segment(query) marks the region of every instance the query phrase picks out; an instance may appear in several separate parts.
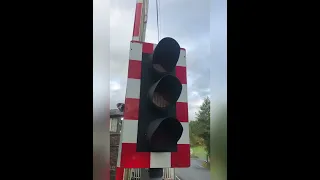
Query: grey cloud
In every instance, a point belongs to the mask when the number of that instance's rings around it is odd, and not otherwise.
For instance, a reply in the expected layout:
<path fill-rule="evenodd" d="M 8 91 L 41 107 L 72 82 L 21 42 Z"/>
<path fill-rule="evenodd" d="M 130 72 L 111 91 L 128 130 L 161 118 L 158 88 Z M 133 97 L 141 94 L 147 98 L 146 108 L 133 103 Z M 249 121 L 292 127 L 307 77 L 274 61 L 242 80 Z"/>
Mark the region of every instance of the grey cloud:
<path fill-rule="evenodd" d="M 128 0 L 111 0 L 110 4 L 111 6 L 111 8 L 121 8 L 121 9 L 134 11 L 136 6 L 136 1 Z"/>
<path fill-rule="evenodd" d="M 110 56 L 110 74 L 111 78 L 126 78 L 127 73 L 128 69 L 127 67 L 128 67 L 129 54 L 129 50 L 128 49 L 126 54 L 125 52 L 126 52 L 125 50 L 117 49 L 112 52 Z"/>
<path fill-rule="evenodd" d="M 210 94 L 210 73 L 209 64 L 212 62 L 209 62 L 213 60 L 209 58 L 209 43 L 208 43 L 204 41 L 200 41 L 196 47 L 196 48 L 189 52 L 187 57 L 188 83 L 188 89 L 189 93 L 194 91 L 198 93 L 198 96 L 194 97 L 195 96 L 191 96 L 189 100 L 191 105 L 191 108 L 198 108 L 198 105 L 193 106 L 193 101 L 197 101 L 200 99 L 202 99 Z"/>
<path fill-rule="evenodd" d="M 179 36 L 192 39 L 196 39 L 204 34 L 208 34 L 210 27 L 210 8 L 210 0 L 202 0 L 200 4 L 198 1 L 190 0 L 176 0 L 174 1 L 161 1 L 160 6 L 161 31 L 166 32 L 167 35 L 175 37 Z M 151 29 L 156 29 L 156 16 L 155 2 L 150 2 L 149 17 L 149 22 L 148 27 L 153 28 Z"/>
<path fill-rule="evenodd" d="M 124 103 L 126 88 L 126 82 L 127 80 L 128 79 L 120 77 L 122 78 L 112 78 L 112 81 L 120 84 L 121 88 L 119 90 L 111 91 L 110 92 L 110 107 L 112 108 L 116 108 L 116 104 L 122 102 L 120 103 Z"/>

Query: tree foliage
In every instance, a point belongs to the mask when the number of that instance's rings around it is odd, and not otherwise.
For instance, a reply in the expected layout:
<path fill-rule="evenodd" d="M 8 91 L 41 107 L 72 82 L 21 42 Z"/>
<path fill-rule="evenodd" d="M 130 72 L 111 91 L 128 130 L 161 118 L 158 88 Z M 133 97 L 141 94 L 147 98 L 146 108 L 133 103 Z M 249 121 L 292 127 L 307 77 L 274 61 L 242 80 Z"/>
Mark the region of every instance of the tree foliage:
<path fill-rule="evenodd" d="M 190 137 L 191 145 L 203 145 L 205 148 L 208 154 L 209 154 L 210 150 L 210 101 L 209 97 L 205 97 L 204 101 L 200 107 L 199 111 L 196 114 L 196 120 L 190 122 L 190 129 L 191 135 Z"/>
<path fill-rule="evenodd" d="M 189 126 L 190 124 L 190 145 L 193 146 L 203 146 L 204 144 L 203 138 L 199 137 L 198 133 L 200 128 L 199 127 L 199 123 L 196 121 L 190 121 Z"/>

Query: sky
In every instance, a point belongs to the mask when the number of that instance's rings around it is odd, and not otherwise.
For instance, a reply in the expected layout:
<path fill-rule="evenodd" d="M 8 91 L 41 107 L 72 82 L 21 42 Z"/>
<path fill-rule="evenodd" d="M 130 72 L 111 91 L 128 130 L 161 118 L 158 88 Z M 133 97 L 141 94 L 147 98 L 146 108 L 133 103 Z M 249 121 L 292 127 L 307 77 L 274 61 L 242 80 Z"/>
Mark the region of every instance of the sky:
<path fill-rule="evenodd" d="M 226 98 L 226 67 L 226 42 L 227 38 L 226 33 L 226 1 L 220 0 L 210 0 L 215 2 L 208 0 L 197 1 L 191 0 L 160 0 L 160 38 L 169 37 L 176 39 L 180 46 L 185 48 L 187 52 L 187 64 L 189 119 L 194 120 L 195 114 L 198 110 L 205 97 L 208 96 L 214 101 L 217 99 Z M 129 47 L 132 36 L 133 25 L 136 0 L 110 0 L 109 9 L 109 13 L 110 17 L 109 22 L 109 31 L 110 75 L 110 108 L 116 108 L 116 104 L 124 101 L 126 86 L 129 56 Z M 157 43 L 158 41 L 156 14 L 156 0 L 149 1 L 149 8 L 147 29 L 145 42 Z M 102 9 L 102 0 L 95 3 L 94 16 L 98 14 Z M 99 58 L 99 53 L 95 53 L 94 58 Z M 94 51 L 98 48 L 97 45 L 93 47 Z"/>

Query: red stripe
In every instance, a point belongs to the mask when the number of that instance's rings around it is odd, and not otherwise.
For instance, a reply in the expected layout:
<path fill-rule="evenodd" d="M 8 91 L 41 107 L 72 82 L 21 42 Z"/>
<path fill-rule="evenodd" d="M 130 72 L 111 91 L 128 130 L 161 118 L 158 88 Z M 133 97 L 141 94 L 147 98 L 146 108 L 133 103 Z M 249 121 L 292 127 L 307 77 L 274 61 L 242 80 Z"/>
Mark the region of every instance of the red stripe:
<path fill-rule="evenodd" d="M 124 168 L 120 167 L 117 167 L 116 170 L 116 180 L 123 180 L 124 172 Z"/>
<path fill-rule="evenodd" d="M 140 101 L 139 99 L 127 98 L 125 100 L 125 104 L 124 119 L 129 120 L 138 120 L 139 112 L 139 101 Z"/>
<path fill-rule="evenodd" d="M 146 168 L 150 167 L 150 152 L 136 152 L 136 144 L 134 143 L 122 143 L 121 163 L 121 167 L 130 168 Z"/>
<path fill-rule="evenodd" d="M 186 67 L 180 66 L 176 66 L 176 76 L 180 81 L 182 84 L 187 84 L 187 80 Z"/>
<path fill-rule="evenodd" d="M 190 167 L 190 144 L 178 144 L 178 148 L 177 146 L 178 151 L 176 152 L 172 152 L 171 155 L 171 167 Z"/>
<path fill-rule="evenodd" d="M 153 53 L 153 48 L 154 44 L 150 43 L 143 43 L 142 52 L 145 53 L 149 53 L 149 54 Z"/>
<path fill-rule="evenodd" d="M 187 49 L 184 48 L 180 48 L 180 49 L 185 51 Z"/>
<path fill-rule="evenodd" d="M 189 122 L 188 117 L 188 103 L 184 102 L 177 102 L 176 105 L 176 118 L 181 122 Z"/>
<path fill-rule="evenodd" d="M 133 36 L 139 36 L 140 30 L 140 26 L 142 10 L 142 3 L 137 3 L 136 6 L 135 16 L 134 27 L 133 32 Z"/>
<path fill-rule="evenodd" d="M 141 61 L 133 60 L 129 60 L 128 76 L 128 78 L 139 79 L 141 79 Z"/>
<path fill-rule="evenodd" d="M 142 43 L 144 42 L 133 40 L 130 42 L 135 43 Z"/>

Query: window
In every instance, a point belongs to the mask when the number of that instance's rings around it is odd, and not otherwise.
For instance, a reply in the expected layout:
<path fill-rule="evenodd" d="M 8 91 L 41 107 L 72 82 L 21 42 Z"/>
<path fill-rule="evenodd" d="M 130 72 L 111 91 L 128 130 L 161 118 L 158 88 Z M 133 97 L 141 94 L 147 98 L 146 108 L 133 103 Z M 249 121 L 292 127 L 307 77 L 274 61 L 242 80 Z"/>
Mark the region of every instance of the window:
<path fill-rule="evenodd" d="M 110 118 L 110 132 L 117 132 L 118 119 L 116 118 Z"/>

